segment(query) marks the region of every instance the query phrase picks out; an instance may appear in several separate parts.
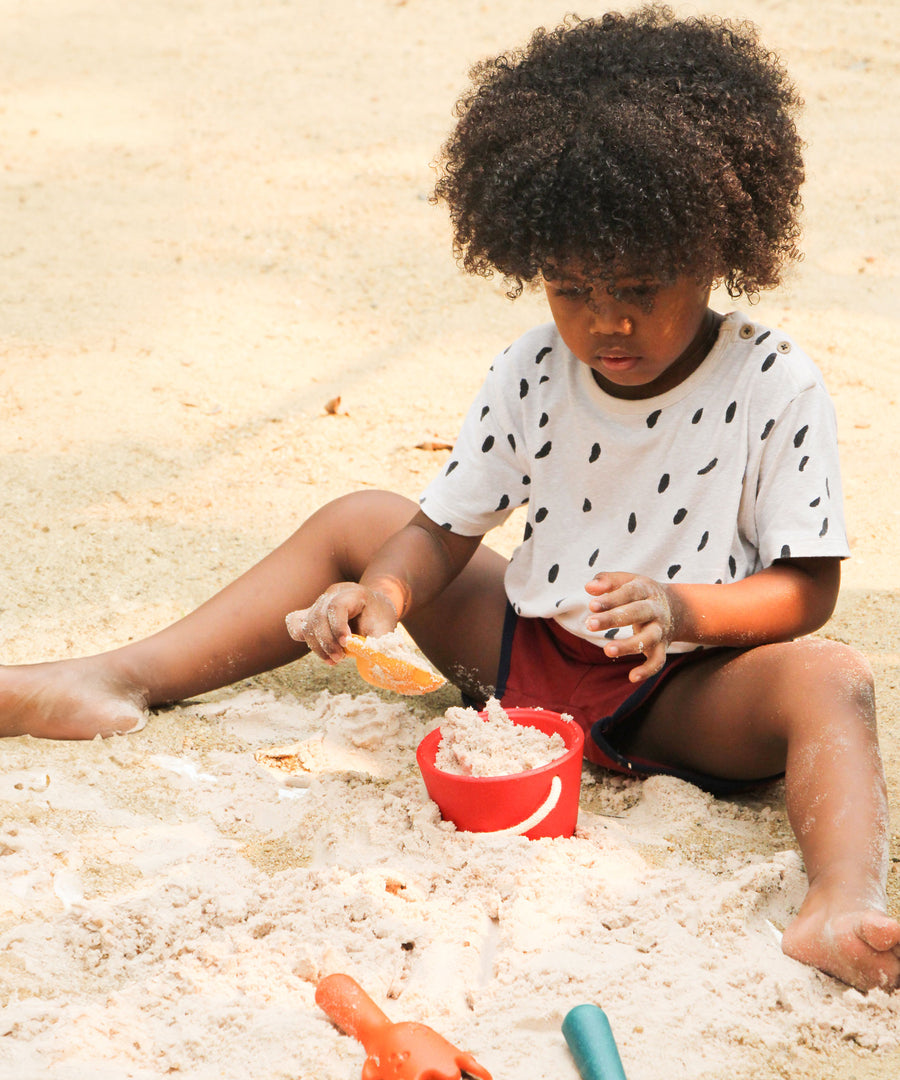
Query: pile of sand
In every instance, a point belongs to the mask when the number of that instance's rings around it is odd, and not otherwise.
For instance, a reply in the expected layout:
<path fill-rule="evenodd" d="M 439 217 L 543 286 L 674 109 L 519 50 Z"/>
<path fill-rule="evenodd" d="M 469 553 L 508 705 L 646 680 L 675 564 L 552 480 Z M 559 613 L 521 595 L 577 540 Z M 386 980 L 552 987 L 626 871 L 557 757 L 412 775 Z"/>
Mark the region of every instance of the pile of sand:
<path fill-rule="evenodd" d="M 195 1078 L 352 1080 L 365 1057 L 356 1043 L 333 1028 L 313 1002 L 316 980 L 334 971 L 352 974 L 393 1019 L 419 1019 L 474 1055 L 496 1077 L 578 1078 L 559 1029 L 566 1010 L 584 1001 L 601 1002 L 611 1020 L 630 1080 L 651 1080 L 664 1068 L 673 1080 L 710 1076 L 771 1075 L 761 1063 L 821 1059 L 848 1044 L 882 1053 L 898 1046 L 900 996 L 858 993 L 783 956 L 776 935 L 804 893 L 804 876 L 795 851 L 777 845 L 785 837 L 783 820 L 758 801 L 720 802 L 675 779 L 624 780 L 586 770 L 578 831 L 573 839 L 533 841 L 458 833 L 428 799 L 415 764 L 415 747 L 428 725 L 405 708 L 370 695 L 322 694 L 312 707 L 250 689 L 214 705 L 172 710 L 137 735 L 79 746 L 18 740 L 6 748 L 0 852 L 4 875 L 0 979 L 11 988 L 0 1024 L 0 1077 L 146 1079 L 179 1073 Z M 308 786 L 296 787 L 254 760 L 253 751 L 291 738 L 319 750 L 305 758 Z M 697 859 L 697 838 L 713 833 L 720 843 Z"/>
<path fill-rule="evenodd" d="M 475 709 L 458 707 L 449 709 L 440 723 L 441 736 L 434 762 L 438 769 L 452 774 L 480 777 L 510 775 L 545 766 L 566 752 L 566 744 L 559 733 L 549 735 L 528 725 L 515 724 L 496 699 L 490 698 L 486 704 L 484 720 Z"/>

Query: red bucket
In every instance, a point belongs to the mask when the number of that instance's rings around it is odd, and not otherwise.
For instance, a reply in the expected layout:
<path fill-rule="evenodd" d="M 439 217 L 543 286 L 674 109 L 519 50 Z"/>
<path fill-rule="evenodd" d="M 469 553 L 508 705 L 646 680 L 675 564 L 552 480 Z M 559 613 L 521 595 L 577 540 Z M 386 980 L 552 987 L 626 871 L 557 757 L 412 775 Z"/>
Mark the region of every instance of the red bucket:
<path fill-rule="evenodd" d="M 442 736 L 439 727 L 429 733 L 417 747 L 417 761 L 429 796 L 438 806 L 444 819 L 451 821 L 462 831 L 505 833 L 536 839 L 543 837 L 570 837 L 575 831 L 579 804 L 584 736 L 579 725 L 555 712 L 531 708 L 511 708 L 504 710 L 514 723 L 535 727 L 547 735 L 560 734 L 568 750 L 548 765 L 516 774 L 487 777 L 455 775 L 436 768 L 435 759 Z M 480 712 L 481 718 L 487 720 L 487 713 Z"/>

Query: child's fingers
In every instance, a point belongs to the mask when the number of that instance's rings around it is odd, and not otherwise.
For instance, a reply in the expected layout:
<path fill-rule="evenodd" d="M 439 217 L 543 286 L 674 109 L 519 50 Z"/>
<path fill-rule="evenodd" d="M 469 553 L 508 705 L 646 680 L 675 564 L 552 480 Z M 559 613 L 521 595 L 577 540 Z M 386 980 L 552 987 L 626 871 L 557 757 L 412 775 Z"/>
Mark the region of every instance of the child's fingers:
<path fill-rule="evenodd" d="M 336 663 L 343 657 L 343 650 L 340 644 L 340 634 L 335 634 L 328 617 L 327 610 L 317 610 L 317 604 L 310 608 L 291 612 L 285 619 L 288 632 L 293 639 L 306 644 L 312 652 L 325 661 L 332 664 Z"/>
<path fill-rule="evenodd" d="M 629 673 L 628 678 L 633 683 L 641 682 L 654 675 L 661 670 L 665 662 L 665 650 L 655 646 L 651 654 L 644 663 L 633 668 Z"/>
<path fill-rule="evenodd" d="M 590 596 L 588 603 L 589 610 L 596 613 L 608 611 L 642 600 L 652 600 L 657 597 L 659 588 L 657 583 L 651 579 L 638 575 L 618 572 L 600 574 L 589 582 L 585 587 Z"/>
<path fill-rule="evenodd" d="M 295 640 L 303 642 L 319 657 L 330 664 L 336 664 L 345 657 L 344 643 L 352 631 L 350 621 L 356 619 L 361 635 L 377 635 L 389 632 L 397 626 L 396 612 L 389 600 L 380 594 L 354 582 L 334 584 L 308 608 L 291 612 L 285 619 L 288 632 Z"/>
<path fill-rule="evenodd" d="M 341 643 L 350 633 L 349 620 L 361 610 L 365 602 L 359 594 L 364 591 L 355 582 L 333 586 L 319 597 L 309 608 L 297 610 L 286 617 L 286 624 L 289 634 L 296 640 L 304 642 L 317 656 L 329 663 L 334 664 L 341 660 L 345 654 Z"/>
<path fill-rule="evenodd" d="M 587 629 L 593 632 L 599 632 L 621 627 L 650 623 L 658 614 L 653 603 L 650 599 L 643 599 L 635 602 L 597 608 L 593 606 L 594 601 L 589 605 L 591 612 L 586 621 Z"/>
<path fill-rule="evenodd" d="M 601 572 L 594 576 L 585 586 L 586 591 L 592 595 L 597 596 L 619 589 L 635 579 L 636 575 L 625 572 Z"/>
<path fill-rule="evenodd" d="M 289 634 L 294 640 L 305 643 L 305 637 L 304 628 L 308 609 L 300 609 L 290 612 L 285 618 L 285 623 Z"/>
<path fill-rule="evenodd" d="M 644 663 L 633 668 L 629 673 L 629 681 L 640 682 L 661 670 L 666 661 L 666 648 L 657 627 L 652 624 L 635 628 L 635 632 L 632 636 L 609 644 L 603 648 L 609 657 L 642 656 L 646 658 Z"/>

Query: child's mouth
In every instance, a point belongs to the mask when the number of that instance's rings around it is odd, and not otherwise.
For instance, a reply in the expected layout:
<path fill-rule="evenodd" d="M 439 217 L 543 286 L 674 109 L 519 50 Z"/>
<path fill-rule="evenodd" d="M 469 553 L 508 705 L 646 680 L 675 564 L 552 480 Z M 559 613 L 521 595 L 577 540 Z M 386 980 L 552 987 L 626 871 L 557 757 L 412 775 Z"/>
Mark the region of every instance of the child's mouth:
<path fill-rule="evenodd" d="M 611 371 L 620 371 L 629 370 L 637 364 L 640 358 L 638 356 L 626 355 L 598 355 L 595 359 L 604 367 Z"/>

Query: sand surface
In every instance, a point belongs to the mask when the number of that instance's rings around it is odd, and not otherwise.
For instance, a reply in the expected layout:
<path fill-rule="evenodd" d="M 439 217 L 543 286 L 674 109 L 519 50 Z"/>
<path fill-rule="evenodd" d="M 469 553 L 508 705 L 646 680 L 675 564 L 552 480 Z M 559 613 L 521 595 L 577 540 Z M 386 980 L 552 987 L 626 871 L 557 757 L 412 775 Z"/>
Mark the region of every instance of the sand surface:
<path fill-rule="evenodd" d="M 509 303 L 500 283 L 465 279 L 451 261 L 444 211 L 428 204 L 433 159 L 470 63 L 560 19 L 567 7 L 544 0 L 293 0 L 155 0 L 118 6 L 85 0 L 2 0 L 0 251 L 4 346 L 0 380 L 0 661 L 63 657 L 112 646 L 167 625 L 264 554 L 325 499 L 368 485 L 417 494 L 447 454 L 416 446 L 451 439 L 491 357 L 546 313 L 537 295 Z M 335 669 L 308 661 L 157 715 L 141 733 L 103 743 L 55 744 L 17 738 L 0 745 L 0 1079 L 292 1078 L 342 1080 L 359 1077 L 364 1054 L 314 1006 L 315 979 L 334 970 L 353 974 L 393 1019 L 420 1019 L 475 1055 L 496 1079 L 578 1080 L 559 1031 L 567 1009 L 588 1000 L 607 1008 L 629 1078 L 885 1078 L 900 1075 L 900 995 L 860 995 L 781 956 L 776 938 L 803 893 L 803 876 L 778 789 L 718 802 L 677 781 L 626 782 L 586 768 L 578 833 L 569 841 L 459 835 L 441 823 L 415 771 L 415 744 L 459 698 L 452 688 L 413 702 L 369 694 L 349 663 Z M 861 647 L 875 667 L 893 815 L 891 910 L 900 912 L 900 674 L 896 474 L 900 361 L 896 8 L 873 0 L 744 0 L 720 12 L 752 17 L 786 60 L 807 102 L 806 258 L 783 290 L 761 301 L 755 317 L 793 333 L 820 363 L 838 406 L 852 551 L 838 612 L 822 633 Z M 308 766 L 306 786 L 289 786 L 253 757 L 256 750 L 299 743 Z M 516 518 L 490 542 L 509 552 L 522 525 Z"/>

